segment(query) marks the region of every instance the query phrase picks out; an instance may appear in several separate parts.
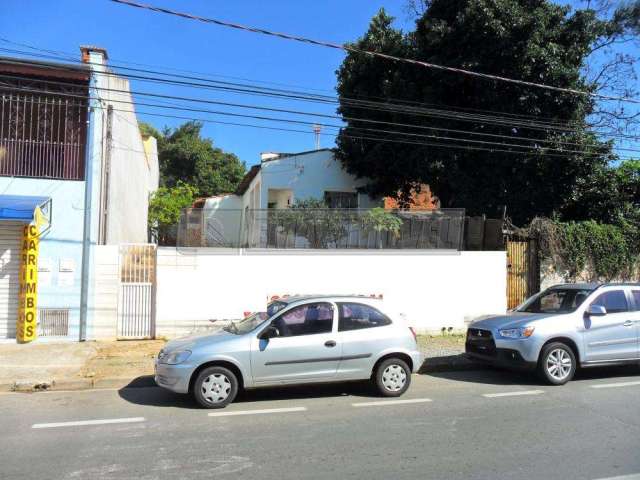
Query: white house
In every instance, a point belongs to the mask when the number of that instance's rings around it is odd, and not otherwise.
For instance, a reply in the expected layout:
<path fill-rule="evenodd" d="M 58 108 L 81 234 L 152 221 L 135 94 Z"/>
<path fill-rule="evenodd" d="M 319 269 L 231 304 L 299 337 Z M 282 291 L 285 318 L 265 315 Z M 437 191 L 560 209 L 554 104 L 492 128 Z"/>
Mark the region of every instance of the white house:
<path fill-rule="evenodd" d="M 296 200 L 302 200 L 312 198 L 325 200 L 331 208 L 370 208 L 381 205 L 379 201 L 372 201 L 367 194 L 358 193 L 357 189 L 367 182 L 363 179 L 357 179 L 344 170 L 330 148 L 296 153 L 262 153 L 260 164 L 252 166 L 241 182 L 235 193 L 206 199 L 204 208 L 245 209 L 286 208 Z"/>
<path fill-rule="evenodd" d="M 344 170 L 330 148 L 296 153 L 262 153 L 260 164 L 252 166 L 238 186 L 236 192 L 208 198 L 198 204 L 199 208 L 185 218 L 182 227 L 184 232 L 191 230 L 187 236 L 182 237 L 191 239 L 187 244 L 195 246 L 211 246 L 236 244 L 242 234 L 242 226 L 259 222 L 267 216 L 261 214 L 261 210 L 289 208 L 295 201 L 310 199 L 323 199 L 330 208 L 360 208 L 364 209 L 382 206 L 382 200 L 371 199 L 366 193 L 358 193 L 358 189 L 366 184 L 366 179 L 358 179 Z M 258 233 L 258 228 L 248 229 Z M 250 244 L 252 239 L 243 239 Z"/>

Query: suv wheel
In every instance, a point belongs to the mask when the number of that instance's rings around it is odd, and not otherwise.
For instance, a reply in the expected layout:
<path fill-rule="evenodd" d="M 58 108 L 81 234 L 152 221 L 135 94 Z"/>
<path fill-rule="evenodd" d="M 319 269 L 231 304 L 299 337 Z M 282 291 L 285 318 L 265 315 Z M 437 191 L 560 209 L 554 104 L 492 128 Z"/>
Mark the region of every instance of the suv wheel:
<path fill-rule="evenodd" d="M 411 371 L 408 366 L 403 360 L 396 358 L 390 358 L 385 360 L 378 365 L 374 374 L 374 382 L 380 394 L 387 397 L 397 397 L 402 395 L 408 388 L 411 382 Z"/>
<path fill-rule="evenodd" d="M 575 373 L 577 365 L 576 358 L 573 350 L 564 343 L 556 342 L 545 346 L 541 353 L 538 367 L 539 373 L 543 380 L 552 385 L 563 385 L 572 379 Z"/>
<path fill-rule="evenodd" d="M 234 373 L 223 367 L 214 366 L 205 369 L 200 372 L 193 385 L 193 394 L 196 401 L 203 407 L 212 409 L 225 407 L 235 399 L 238 391 L 238 381 Z"/>

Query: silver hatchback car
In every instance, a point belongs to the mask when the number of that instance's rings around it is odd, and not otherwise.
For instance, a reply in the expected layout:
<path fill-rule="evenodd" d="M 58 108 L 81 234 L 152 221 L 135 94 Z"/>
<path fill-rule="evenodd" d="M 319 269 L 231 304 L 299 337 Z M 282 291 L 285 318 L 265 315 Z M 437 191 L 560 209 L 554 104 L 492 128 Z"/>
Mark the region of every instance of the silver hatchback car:
<path fill-rule="evenodd" d="M 552 287 L 534 296 L 506 315 L 484 317 L 472 323 L 467 332 L 466 353 L 473 358 L 501 366 L 537 370 L 543 380 L 553 385 L 561 385 L 571 380 L 577 368 L 640 362 L 640 284 L 566 284 Z"/>
<path fill-rule="evenodd" d="M 421 367 L 421 358 L 414 331 L 399 318 L 386 311 L 381 300 L 360 296 L 311 296 L 288 298 L 271 303 L 266 312 L 256 313 L 215 333 L 170 341 L 160 352 L 156 361 L 156 384 L 179 393 L 191 393 L 199 404 L 207 408 L 222 408 L 233 401 L 239 389 L 243 389 L 280 385 L 333 382 L 371 379 L 382 396 L 400 396 L 409 388 L 412 373 Z"/>

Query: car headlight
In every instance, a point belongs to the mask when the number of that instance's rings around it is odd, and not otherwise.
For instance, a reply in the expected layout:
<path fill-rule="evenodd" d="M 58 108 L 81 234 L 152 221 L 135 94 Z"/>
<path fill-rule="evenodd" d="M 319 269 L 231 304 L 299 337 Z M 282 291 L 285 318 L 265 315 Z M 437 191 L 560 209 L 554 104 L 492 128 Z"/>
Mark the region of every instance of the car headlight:
<path fill-rule="evenodd" d="M 160 359 L 160 362 L 165 364 L 174 365 L 179 364 L 187 360 L 191 356 L 191 351 L 186 350 L 184 351 L 180 351 L 174 352 L 167 354 Z"/>
<path fill-rule="evenodd" d="M 500 336 L 506 338 L 526 338 L 530 337 L 533 333 L 536 327 L 530 326 L 525 327 L 510 329 L 505 329 L 499 330 Z"/>

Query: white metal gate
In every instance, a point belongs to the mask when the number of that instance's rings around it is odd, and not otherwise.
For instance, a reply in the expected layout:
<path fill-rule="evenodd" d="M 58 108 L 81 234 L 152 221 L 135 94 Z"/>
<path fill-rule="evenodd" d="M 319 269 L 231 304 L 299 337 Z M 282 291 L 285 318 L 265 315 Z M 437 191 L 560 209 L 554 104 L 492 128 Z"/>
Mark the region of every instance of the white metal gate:
<path fill-rule="evenodd" d="M 156 269 L 156 244 L 121 244 L 119 250 L 119 269 L 120 279 L 118 309 L 118 328 L 117 332 L 118 338 L 135 339 L 153 338 L 155 334 L 155 291 Z"/>

